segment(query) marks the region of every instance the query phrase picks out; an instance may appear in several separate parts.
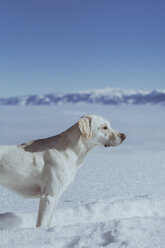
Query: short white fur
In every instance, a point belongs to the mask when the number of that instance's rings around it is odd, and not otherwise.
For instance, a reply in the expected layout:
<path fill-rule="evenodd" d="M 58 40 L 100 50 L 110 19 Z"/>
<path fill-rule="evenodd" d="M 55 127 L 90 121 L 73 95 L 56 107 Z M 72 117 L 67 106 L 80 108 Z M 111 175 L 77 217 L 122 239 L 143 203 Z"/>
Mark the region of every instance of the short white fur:
<path fill-rule="evenodd" d="M 88 115 L 80 118 L 80 120 L 74 125 L 60 134 L 53 137 L 31 141 L 21 145 L 5 146 L 0 146 L 0 185 L 12 190 L 25 197 L 36 197 L 40 198 L 39 211 L 38 213 L 37 226 L 50 226 L 53 214 L 57 205 L 57 203 L 61 195 L 68 186 L 73 180 L 76 173 L 87 154 L 91 149 L 98 145 L 111 146 L 120 145 L 125 138 L 125 135 L 118 132 L 111 128 L 110 123 L 102 117 L 94 115 Z"/>

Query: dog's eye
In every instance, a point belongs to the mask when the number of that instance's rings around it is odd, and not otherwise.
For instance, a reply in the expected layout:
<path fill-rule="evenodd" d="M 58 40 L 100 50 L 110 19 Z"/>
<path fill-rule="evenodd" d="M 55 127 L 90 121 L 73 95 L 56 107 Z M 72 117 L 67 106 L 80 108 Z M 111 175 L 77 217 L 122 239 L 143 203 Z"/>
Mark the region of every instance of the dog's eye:
<path fill-rule="evenodd" d="M 107 130 L 109 128 L 107 126 L 103 126 L 102 128 L 103 130 Z"/>

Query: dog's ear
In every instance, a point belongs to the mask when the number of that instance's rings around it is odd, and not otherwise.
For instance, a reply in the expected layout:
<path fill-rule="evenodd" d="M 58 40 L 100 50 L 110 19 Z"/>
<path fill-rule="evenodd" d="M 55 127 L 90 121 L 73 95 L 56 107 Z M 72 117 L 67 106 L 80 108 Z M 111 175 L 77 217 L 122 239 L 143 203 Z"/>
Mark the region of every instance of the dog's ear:
<path fill-rule="evenodd" d="M 82 116 L 78 122 L 78 125 L 81 133 L 84 137 L 88 139 L 91 138 L 92 130 L 91 123 L 92 125 L 92 118 L 88 116 L 83 116 L 83 118 Z"/>

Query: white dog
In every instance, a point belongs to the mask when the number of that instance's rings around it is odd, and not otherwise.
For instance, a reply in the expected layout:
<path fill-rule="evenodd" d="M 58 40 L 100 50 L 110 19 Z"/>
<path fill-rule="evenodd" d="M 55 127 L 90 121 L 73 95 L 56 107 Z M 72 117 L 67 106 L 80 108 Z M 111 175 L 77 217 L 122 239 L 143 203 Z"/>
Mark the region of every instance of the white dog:
<path fill-rule="evenodd" d="M 35 140 L 21 145 L 5 146 L 0 146 L 0 185 L 1 185 L 18 193 L 25 197 L 39 197 L 40 201 L 37 224 L 37 226 L 49 226 L 56 206 L 59 198 L 63 192 L 72 181 L 76 173 L 88 152 L 97 145 L 103 145 L 106 147 L 119 145 L 126 138 L 125 134 L 119 133 L 110 127 L 110 123 L 101 117 L 94 115 L 89 115 L 80 118 L 78 122 L 67 130 L 56 136 L 44 139 Z"/>

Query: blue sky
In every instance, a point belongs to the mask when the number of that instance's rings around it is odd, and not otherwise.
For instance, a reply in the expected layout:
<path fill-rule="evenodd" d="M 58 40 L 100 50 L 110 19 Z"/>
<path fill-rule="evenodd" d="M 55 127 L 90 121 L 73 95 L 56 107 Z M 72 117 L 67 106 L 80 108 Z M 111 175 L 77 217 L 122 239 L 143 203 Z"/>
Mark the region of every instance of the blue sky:
<path fill-rule="evenodd" d="M 165 88 L 165 0 L 55 0 L 2 0 L 0 4 L 0 19 L 1 33 L 0 44 L 1 48 L 0 63 L 0 96 L 23 95 L 41 93 L 64 92 L 70 92 L 79 90 L 112 87 L 118 87 L 128 89 L 160 89 Z"/>

